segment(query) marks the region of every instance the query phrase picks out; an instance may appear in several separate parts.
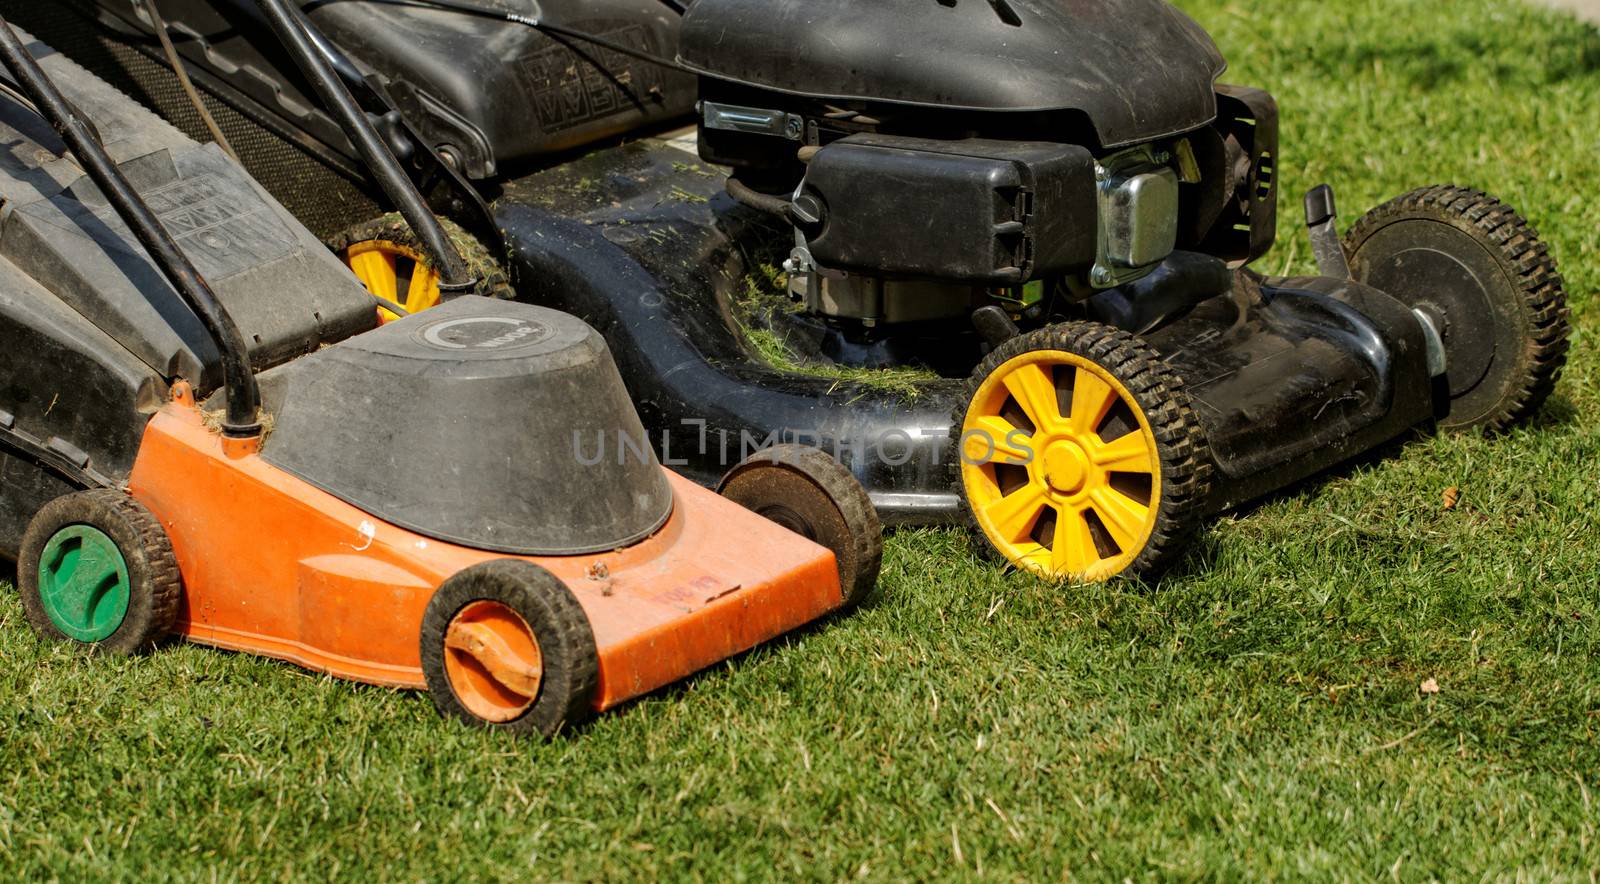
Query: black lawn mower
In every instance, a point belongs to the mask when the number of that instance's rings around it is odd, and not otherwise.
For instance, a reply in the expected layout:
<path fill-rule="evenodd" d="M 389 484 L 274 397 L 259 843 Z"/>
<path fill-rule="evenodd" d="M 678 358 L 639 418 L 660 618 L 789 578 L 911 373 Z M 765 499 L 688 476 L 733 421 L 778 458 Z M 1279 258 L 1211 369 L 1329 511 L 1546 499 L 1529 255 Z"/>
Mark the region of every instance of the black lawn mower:
<path fill-rule="evenodd" d="M 1279 113 L 1269 93 L 1218 83 L 1227 65 L 1204 30 L 1163 0 L 603 0 L 318 0 L 300 5 L 310 41 L 299 47 L 278 41 L 249 0 L 74 0 L 7 13 L 200 136 L 204 105 L 258 178 L 339 250 L 395 317 L 468 290 L 519 298 L 579 314 L 605 335 L 663 462 L 708 485 L 761 444 L 798 441 L 831 451 L 863 482 L 887 524 L 972 522 L 1010 562 L 1050 577 L 1088 579 L 1159 571 L 1201 519 L 1305 479 L 1421 427 L 1502 430 L 1530 416 L 1551 392 L 1565 361 L 1568 331 L 1563 283 L 1546 248 L 1518 213 L 1480 190 L 1425 187 L 1373 210 L 1340 239 L 1331 188 L 1306 195 L 1306 222 L 1322 276 L 1271 279 L 1250 268 L 1275 242 Z M 429 238 L 391 216 L 366 152 L 311 97 L 304 53 L 317 53 L 357 95 L 389 151 L 447 224 Z M 464 246 L 465 261 L 440 260 L 439 236 Z M 192 99 L 171 72 L 176 58 L 196 84 Z M 691 119 L 694 138 L 671 129 Z"/>

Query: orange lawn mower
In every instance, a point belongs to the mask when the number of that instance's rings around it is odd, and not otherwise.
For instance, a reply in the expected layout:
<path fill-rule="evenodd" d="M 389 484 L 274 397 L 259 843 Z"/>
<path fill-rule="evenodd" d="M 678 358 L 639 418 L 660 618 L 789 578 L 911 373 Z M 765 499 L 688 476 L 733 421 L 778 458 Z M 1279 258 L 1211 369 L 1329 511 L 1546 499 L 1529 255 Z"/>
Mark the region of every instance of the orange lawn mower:
<path fill-rule="evenodd" d="M 856 602 L 876 583 L 882 533 L 866 493 L 839 464 L 813 450 L 785 447 L 758 454 L 730 472 L 719 496 L 665 470 L 651 453 L 606 345 L 589 325 L 553 310 L 468 295 L 380 326 L 371 295 L 291 216 L 215 146 L 201 147 L 46 46 L 22 37 L 0 18 L 0 53 L 10 79 L 0 79 L 0 340 L 6 384 L 0 391 L 0 551 L 14 557 L 26 619 L 40 634 L 110 653 L 142 653 L 174 632 L 200 644 L 270 656 L 358 682 L 428 691 L 440 711 L 476 725 L 546 736 Z M 433 464 L 426 480 L 406 466 Z"/>

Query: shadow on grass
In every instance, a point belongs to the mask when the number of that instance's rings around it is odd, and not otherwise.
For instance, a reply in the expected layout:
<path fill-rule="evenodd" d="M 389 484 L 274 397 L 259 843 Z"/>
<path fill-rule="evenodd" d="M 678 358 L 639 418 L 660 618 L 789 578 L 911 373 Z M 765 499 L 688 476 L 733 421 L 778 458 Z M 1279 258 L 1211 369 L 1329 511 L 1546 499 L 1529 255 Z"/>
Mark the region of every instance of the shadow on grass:
<path fill-rule="evenodd" d="M 1529 430 L 1542 431 L 1570 428 L 1578 423 L 1579 411 L 1567 396 L 1558 393 L 1552 396 L 1527 424 Z"/>

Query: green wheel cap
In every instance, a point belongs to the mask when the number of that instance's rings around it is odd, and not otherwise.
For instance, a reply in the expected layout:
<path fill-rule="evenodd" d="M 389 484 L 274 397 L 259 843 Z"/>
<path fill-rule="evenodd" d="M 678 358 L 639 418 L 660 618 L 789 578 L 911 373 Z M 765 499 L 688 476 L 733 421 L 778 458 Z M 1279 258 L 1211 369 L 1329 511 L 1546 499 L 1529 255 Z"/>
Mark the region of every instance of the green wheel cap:
<path fill-rule="evenodd" d="M 127 616 L 130 599 L 130 578 L 125 560 L 115 543 L 108 535 L 91 526 L 79 524 L 66 527 L 55 533 L 45 545 L 39 565 L 39 596 L 47 615 L 55 626 L 72 639 L 86 643 L 102 642 L 115 634 Z"/>

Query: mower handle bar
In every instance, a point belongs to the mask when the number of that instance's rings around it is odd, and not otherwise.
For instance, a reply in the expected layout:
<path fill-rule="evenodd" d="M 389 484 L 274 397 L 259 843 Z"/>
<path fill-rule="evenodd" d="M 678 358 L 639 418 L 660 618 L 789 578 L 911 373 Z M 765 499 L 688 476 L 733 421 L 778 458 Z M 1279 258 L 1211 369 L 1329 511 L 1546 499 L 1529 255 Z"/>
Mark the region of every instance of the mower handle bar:
<path fill-rule="evenodd" d="M 373 125 L 313 39 L 311 23 L 283 0 L 257 0 L 257 4 L 280 42 L 290 54 L 363 159 L 375 180 L 421 241 L 425 250 L 440 271 L 442 291 L 447 295 L 468 293 L 476 284 L 459 252 L 391 151 L 384 145 Z"/>

